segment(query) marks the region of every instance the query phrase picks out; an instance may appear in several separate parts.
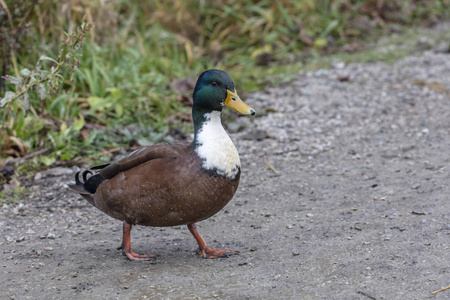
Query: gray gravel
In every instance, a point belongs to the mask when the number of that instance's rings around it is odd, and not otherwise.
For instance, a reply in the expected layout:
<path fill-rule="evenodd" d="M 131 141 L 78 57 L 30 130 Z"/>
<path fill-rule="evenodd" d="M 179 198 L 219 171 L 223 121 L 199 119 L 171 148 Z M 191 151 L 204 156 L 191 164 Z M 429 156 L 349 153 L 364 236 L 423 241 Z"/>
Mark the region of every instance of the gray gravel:
<path fill-rule="evenodd" d="M 260 113 L 258 118 L 238 118 L 229 128 L 242 131 L 232 134 L 241 155 L 243 171 L 240 187 L 235 197 L 221 213 L 199 224 L 199 230 L 210 246 L 240 250 L 240 255 L 220 260 L 203 260 L 195 254 L 196 242 L 185 227 L 161 228 L 135 227 L 132 232 L 132 248 L 138 252 L 159 254 L 156 262 L 129 262 L 116 250 L 121 238 L 121 223 L 98 212 L 80 197 L 69 192 L 66 183 L 73 179 L 65 171 L 47 172 L 35 177 L 29 197 L 18 204 L 2 206 L 0 222 L 1 299 L 352 299 L 450 299 L 450 289 L 432 296 L 431 292 L 450 284 L 449 248 L 450 220 L 449 182 L 450 138 L 450 54 L 429 51 L 417 56 L 407 57 L 391 65 L 380 63 L 346 65 L 338 62 L 330 69 L 299 74 L 295 81 L 248 96 L 246 101 Z"/>

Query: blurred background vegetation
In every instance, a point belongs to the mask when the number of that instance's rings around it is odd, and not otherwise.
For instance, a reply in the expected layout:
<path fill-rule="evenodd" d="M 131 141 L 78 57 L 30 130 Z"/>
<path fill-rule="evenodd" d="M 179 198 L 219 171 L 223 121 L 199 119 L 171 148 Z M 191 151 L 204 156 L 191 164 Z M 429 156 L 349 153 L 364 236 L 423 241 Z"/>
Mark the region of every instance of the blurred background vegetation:
<path fill-rule="evenodd" d="M 261 0 L 164 1 L 110 0 L 0 0 L 0 97 L 0 142 L 2 175 L 17 172 L 17 166 L 26 161 L 30 163 L 26 170 L 59 165 L 68 166 L 96 160 L 107 160 L 112 153 L 129 146 L 145 145 L 164 140 L 170 140 L 170 136 L 183 137 L 192 130 L 190 111 L 192 89 L 199 74 L 207 68 L 219 68 L 229 72 L 241 95 L 277 82 L 270 75 L 283 74 L 277 77 L 279 81 L 305 68 L 317 66 L 320 57 L 338 51 L 351 53 L 365 49 L 366 43 L 388 33 L 400 31 L 406 26 L 431 26 L 449 16 L 450 0 Z"/>

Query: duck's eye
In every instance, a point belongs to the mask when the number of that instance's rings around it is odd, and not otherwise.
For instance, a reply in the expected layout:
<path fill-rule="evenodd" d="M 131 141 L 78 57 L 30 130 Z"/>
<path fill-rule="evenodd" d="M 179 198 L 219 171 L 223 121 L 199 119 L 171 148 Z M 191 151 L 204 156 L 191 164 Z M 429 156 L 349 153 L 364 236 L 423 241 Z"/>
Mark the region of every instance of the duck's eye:
<path fill-rule="evenodd" d="M 213 87 L 214 86 L 217 86 L 217 82 L 213 81 L 215 82 L 212 82 Z"/>

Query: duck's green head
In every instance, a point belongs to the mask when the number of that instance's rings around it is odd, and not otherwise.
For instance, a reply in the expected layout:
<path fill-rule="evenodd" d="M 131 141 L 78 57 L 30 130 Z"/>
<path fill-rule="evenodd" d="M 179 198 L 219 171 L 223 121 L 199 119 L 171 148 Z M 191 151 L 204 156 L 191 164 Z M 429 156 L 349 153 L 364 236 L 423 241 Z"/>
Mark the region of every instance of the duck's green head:
<path fill-rule="evenodd" d="M 226 105 L 237 112 L 246 115 L 254 115 L 255 111 L 249 106 L 243 102 L 237 94 L 234 84 L 229 75 L 223 71 L 215 69 L 204 71 L 200 76 L 195 87 L 193 97 L 193 111 L 203 112 L 222 111 L 222 107 Z"/>

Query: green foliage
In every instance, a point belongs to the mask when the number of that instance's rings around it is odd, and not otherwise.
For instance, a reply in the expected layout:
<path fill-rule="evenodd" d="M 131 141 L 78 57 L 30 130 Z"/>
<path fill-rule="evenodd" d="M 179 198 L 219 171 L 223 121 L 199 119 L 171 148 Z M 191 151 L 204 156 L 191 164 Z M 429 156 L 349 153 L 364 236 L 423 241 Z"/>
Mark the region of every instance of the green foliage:
<path fill-rule="evenodd" d="M 191 92 L 179 91 L 174 84 L 180 77 L 196 78 L 201 71 L 210 68 L 221 68 L 230 73 L 240 93 L 252 91 L 281 79 L 267 79 L 268 75 L 282 74 L 286 78 L 308 64 L 308 57 L 315 58 L 344 46 L 351 45 L 390 28 L 389 24 L 431 24 L 444 16 L 450 0 L 395 0 L 391 1 L 361 0 L 290 1 L 286 0 L 271 1 L 267 0 L 168 1 L 158 0 L 146 1 L 106 1 L 59 0 L 40 1 L 26 0 L 20 1 L 5 1 L 10 13 L 10 20 L 4 8 L 0 8 L 0 39 L 13 41 L 14 48 L 1 48 L 0 54 L 15 67 L 9 69 L 5 91 L 0 90 L 1 104 L 5 107 L 0 109 L 0 139 L 6 136 L 18 138 L 10 147 L 18 147 L 17 143 L 23 142 L 22 148 L 32 150 L 51 147 L 50 154 L 39 160 L 42 165 L 48 166 L 59 160 L 75 160 L 82 156 L 92 159 L 102 149 L 123 146 L 135 141 L 142 145 L 164 140 L 171 125 L 190 129 L 178 119 L 168 122 L 169 116 L 190 114 L 179 100 Z M 88 27 L 91 22 L 96 28 Z M 83 24 L 84 14 L 87 18 Z"/>

